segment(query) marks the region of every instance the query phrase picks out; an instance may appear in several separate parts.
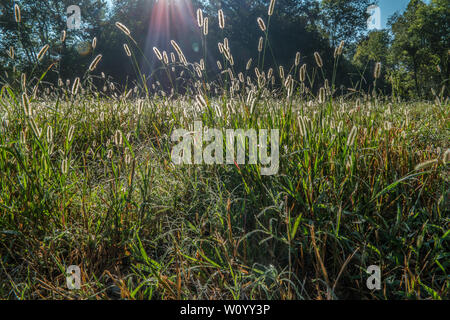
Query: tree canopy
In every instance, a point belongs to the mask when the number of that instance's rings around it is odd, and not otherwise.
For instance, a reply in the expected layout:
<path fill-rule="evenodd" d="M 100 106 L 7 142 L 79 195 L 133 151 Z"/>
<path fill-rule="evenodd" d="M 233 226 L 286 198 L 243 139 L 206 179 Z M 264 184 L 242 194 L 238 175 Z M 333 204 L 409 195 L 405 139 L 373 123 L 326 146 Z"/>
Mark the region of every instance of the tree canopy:
<path fill-rule="evenodd" d="M 339 65 L 337 85 L 351 86 L 357 83 L 370 88 L 374 65 L 381 61 L 383 86 L 378 87 L 390 93 L 396 87 L 397 91 L 408 97 L 429 95 L 430 88 L 442 87 L 449 78 L 449 17 L 450 6 L 447 0 L 433 0 L 428 4 L 420 0 L 411 0 L 405 12 L 391 17 L 388 29 L 367 33 L 367 8 L 374 1 L 366 0 L 277 0 L 275 13 L 267 19 L 269 0 L 191 0 L 179 1 L 176 5 L 170 0 L 113 0 L 109 10 L 106 0 L 81 0 L 76 3 L 82 10 L 82 28 L 78 30 L 67 30 L 66 22 L 67 16 L 66 9 L 74 1 L 62 0 L 37 1 L 27 0 L 16 1 L 0 0 L 0 45 L 1 77 L 6 72 L 43 74 L 51 62 L 57 66 L 45 79 L 51 81 L 82 75 L 96 54 L 101 53 L 103 57 L 99 70 L 123 83 L 140 77 L 124 50 L 124 44 L 128 44 L 132 51 L 142 54 L 136 62 L 140 69 L 147 75 L 163 73 L 152 49 L 156 46 L 169 54 L 174 51 L 170 44 L 171 39 L 177 41 L 190 61 L 197 61 L 206 56 L 205 62 L 211 76 L 220 71 L 216 64 L 220 58 L 218 43 L 228 39 L 234 59 L 234 67 L 238 70 L 243 70 L 251 58 L 261 70 L 283 66 L 289 69 L 293 65 L 296 53 L 300 51 L 302 63 L 314 65 L 314 52 L 319 52 L 324 60 L 324 70 L 327 75 L 332 73 L 334 51 L 345 40 L 344 62 Z M 266 34 L 258 27 L 257 17 L 264 17 L 264 22 L 270 30 L 264 45 L 265 59 L 257 51 L 261 37 L 265 38 Z M 200 7 L 209 21 L 208 37 L 204 37 L 202 28 L 197 27 L 196 11 Z M 114 25 L 120 21 L 132 32 L 132 42 Z M 37 63 L 37 53 L 46 43 L 50 47 L 41 63 Z M 218 24 L 218 9 L 223 10 L 225 17 L 225 25 L 223 29 Z M 15 3 L 21 6 L 21 22 L 17 24 L 14 12 Z M 66 40 L 61 42 L 61 34 L 66 31 Z M 96 43 L 95 48 L 92 41 L 95 37 Z M 403 90 L 397 88 L 400 82 Z"/>

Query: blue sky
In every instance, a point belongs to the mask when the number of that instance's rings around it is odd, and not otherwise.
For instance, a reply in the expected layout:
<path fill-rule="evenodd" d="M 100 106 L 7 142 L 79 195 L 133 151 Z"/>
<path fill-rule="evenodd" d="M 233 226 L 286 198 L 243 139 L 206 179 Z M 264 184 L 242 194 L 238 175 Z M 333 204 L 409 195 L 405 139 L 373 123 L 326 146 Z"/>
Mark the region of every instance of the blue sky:
<path fill-rule="evenodd" d="M 409 0 L 378 0 L 378 4 L 380 8 L 381 12 L 382 27 L 385 29 L 388 18 L 397 11 L 402 12 L 405 10 L 409 2 Z"/>
<path fill-rule="evenodd" d="M 390 16 L 397 12 L 403 13 L 407 6 L 410 0 L 378 0 L 378 4 L 380 8 L 381 12 L 381 22 L 382 28 L 385 28 L 388 20 Z M 430 2 L 430 0 L 425 0 L 426 4 Z"/>
<path fill-rule="evenodd" d="M 397 11 L 401 13 L 405 10 L 410 0 L 378 0 L 378 4 L 380 8 L 381 12 L 381 16 L 382 28 L 385 28 L 389 17 Z M 110 3 L 111 3 L 111 0 L 106 0 Z M 429 0 L 425 0 L 425 2 L 429 2 Z"/>

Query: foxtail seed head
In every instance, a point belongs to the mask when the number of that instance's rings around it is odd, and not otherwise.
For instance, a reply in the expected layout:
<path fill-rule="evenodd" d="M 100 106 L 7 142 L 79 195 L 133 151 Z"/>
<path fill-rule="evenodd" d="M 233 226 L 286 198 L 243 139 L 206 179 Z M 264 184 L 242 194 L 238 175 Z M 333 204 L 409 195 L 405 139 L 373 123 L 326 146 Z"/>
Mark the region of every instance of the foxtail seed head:
<path fill-rule="evenodd" d="M 224 48 L 229 51 L 230 49 L 229 45 L 229 41 L 227 37 L 225 37 L 223 43 Z"/>
<path fill-rule="evenodd" d="M 160 59 L 160 62 L 163 58 L 158 48 L 157 47 L 153 47 L 153 50 L 159 61 Z"/>
<path fill-rule="evenodd" d="M 18 23 L 22 22 L 21 21 L 21 12 L 20 7 L 16 4 L 15 3 L 14 9 L 15 17 L 15 21 Z"/>
<path fill-rule="evenodd" d="M 208 18 L 204 18 L 203 25 L 203 33 L 205 36 L 208 35 Z"/>
<path fill-rule="evenodd" d="M 40 61 L 43 57 L 47 51 L 49 47 L 49 45 L 47 44 L 43 47 L 42 47 L 37 56 L 37 59 Z"/>
<path fill-rule="evenodd" d="M 26 84 L 26 75 L 27 74 L 23 73 L 21 75 L 21 84 L 22 90 L 24 90 L 25 92 Z"/>
<path fill-rule="evenodd" d="M 220 29 L 224 29 L 225 23 L 223 10 L 221 9 L 219 9 L 218 12 L 219 25 Z"/>
<path fill-rule="evenodd" d="M 67 141 L 70 142 L 72 141 L 75 128 L 73 125 L 69 128 L 69 130 L 67 134 Z"/>
<path fill-rule="evenodd" d="M 49 126 L 48 125 L 46 134 L 47 140 L 47 142 L 50 144 L 53 140 L 53 131 L 51 126 Z"/>
<path fill-rule="evenodd" d="M 297 51 L 295 59 L 295 66 L 297 67 L 299 65 L 301 56 L 299 51 L 298 53 Z"/>
<path fill-rule="evenodd" d="M 78 76 L 74 81 L 73 85 L 72 86 L 72 95 L 76 95 L 78 91 L 80 82 L 80 78 Z"/>
<path fill-rule="evenodd" d="M 198 9 L 197 12 L 197 23 L 199 28 L 201 28 L 203 25 L 204 24 L 203 13 L 201 9 Z"/>
<path fill-rule="evenodd" d="M 127 56 L 130 57 L 131 57 L 131 52 L 127 44 L 123 44 L 123 46 Z"/>
<path fill-rule="evenodd" d="M 450 162 L 450 149 L 447 149 L 443 156 L 443 163 L 445 164 L 449 164 Z"/>
<path fill-rule="evenodd" d="M 300 81 L 303 82 L 305 81 L 306 75 L 306 64 L 303 64 L 301 68 L 300 69 Z"/>
<path fill-rule="evenodd" d="M 342 40 L 338 48 L 337 54 L 340 55 L 342 55 L 344 46 L 345 45 L 345 41 L 343 40 Z"/>
<path fill-rule="evenodd" d="M 179 46 L 174 40 L 171 40 L 171 44 L 177 52 L 179 56 L 182 56 L 183 54 L 180 47 Z"/>
<path fill-rule="evenodd" d="M 259 26 L 261 30 L 261 31 L 265 32 L 266 30 L 266 26 L 263 19 L 260 17 L 258 17 L 257 20 Z"/>
<path fill-rule="evenodd" d="M 249 70 L 251 67 L 252 62 L 252 58 L 250 58 L 247 63 L 246 66 L 246 70 Z"/>
<path fill-rule="evenodd" d="M 315 52 L 314 55 L 316 63 L 320 69 L 321 68 L 323 67 L 323 62 L 321 57 L 319 53 L 317 52 Z"/>
<path fill-rule="evenodd" d="M 283 66 L 279 66 L 279 74 L 281 79 L 284 79 L 285 77 L 284 70 Z"/>
<path fill-rule="evenodd" d="M 203 96 L 201 95 L 197 95 L 196 97 L 196 101 L 199 106 L 203 108 L 206 108 L 207 106 L 207 104 Z"/>
<path fill-rule="evenodd" d="M 353 127 L 348 137 L 348 139 L 346 145 L 349 147 L 353 146 L 354 143 L 357 135 L 358 130 L 356 126 L 353 126 Z"/>
<path fill-rule="evenodd" d="M 439 161 L 437 159 L 433 159 L 425 162 L 419 163 L 421 164 L 416 165 L 415 170 L 418 171 L 418 170 L 427 169 L 431 167 L 436 163 Z"/>
<path fill-rule="evenodd" d="M 102 55 L 100 54 L 95 57 L 95 58 L 91 63 L 89 67 L 89 71 L 93 71 L 95 69 L 102 58 Z"/>
<path fill-rule="evenodd" d="M 326 98 L 326 91 L 324 87 L 321 87 L 319 91 L 319 103 L 324 103 Z"/>
<path fill-rule="evenodd" d="M 118 146 L 122 145 L 123 139 L 122 132 L 120 130 L 116 130 L 116 132 L 114 136 L 114 141 L 116 145 L 117 146 Z"/>
<path fill-rule="evenodd" d="M 274 11 L 275 2 L 276 2 L 275 0 L 271 0 L 270 5 L 269 3 L 268 16 L 272 16 L 272 15 Z"/>
<path fill-rule="evenodd" d="M 117 28 L 119 28 L 122 32 L 128 36 L 132 35 L 131 34 L 130 30 L 124 25 L 122 23 L 118 22 L 115 23 L 115 24 Z"/>
<path fill-rule="evenodd" d="M 380 77 L 381 71 L 381 62 L 377 62 L 379 63 L 376 63 L 374 71 L 374 78 L 377 79 Z"/>
<path fill-rule="evenodd" d="M 67 174 L 68 172 L 68 159 L 66 158 L 64 158 L 61 165 L 61 170 L 63 174 Z"/>
<path fill-rule="evenodd" d="M 25 115 L 29 117 L 32 115 L 32 111 L 31 107 L 27 94 L 24 92 L 22 95 L 22 105 Z"/>

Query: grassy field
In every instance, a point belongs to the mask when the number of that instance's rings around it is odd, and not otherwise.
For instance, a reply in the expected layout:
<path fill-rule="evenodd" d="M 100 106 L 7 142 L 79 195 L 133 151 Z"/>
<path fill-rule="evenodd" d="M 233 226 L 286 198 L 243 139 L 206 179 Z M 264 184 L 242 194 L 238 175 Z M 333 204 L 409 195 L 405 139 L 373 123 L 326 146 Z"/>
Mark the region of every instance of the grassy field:
<path fill-rule="evenodd" d="M 110 77 L 94 72 L 103 55 L 95 56 L 84 77 L 59 81 L 58 86 L 44 82 L 45 75 L 14 73 L 0 83 L 0 299 L 437 299 L 449 299 L 450 129 L 450 103 L 444 87 L 440 93 L 433 92 L 435 100 L 406 102 L 397 97 L 384 96 L 376 87 L 382 65 L 377 63 L 370 93 L 357 88 L 337 89 L 334 81 L 344 42 L 335 51 L 334 74 L 327 79 L 320 54 L 315 52 L 315 65 L 301 65 L 299 53 L 291 69 L 263 70 L 264 54 L 268 45 L 268 31 L 264 23 L 257 20 L 266 37 L 260 40 L 258 59 L 242 73 L 235 72 L 227 38 L 219 46 L 224 59 L 217 66 L 224 71 L 208 81 L 204 60 L 189 64 L 176 42 L 171 41 L 179 59 L 155 48 L 154 53 L 161 61 L 160 76 L 168 75 L 164 84 L 152 80 L 152 88 L 139 69 L 130 31 L 123 24 L 115 23 L 128 40 L 123 49 L 135 67 L 137 83 L 125 89 L 111 81 Z M 201 121 L 204 128 L 233 129 L 279 129 L 279 173 L 269 176 L 261 175 L 260 164 L 175 165 L 171 158 L 171 136 L 175 129 L 193 130 L 195 121 Z M 80 289 L 70 291 L 66 285 L 66 268 L 78 264 L 82 276 Z M 381 267 L 382 290 L 369 290 L 366 285 L 368 267 L 373 265 Z M 50 48 L 47 44 L 36 57 L 39 62 Z"/>
<path fill-rule="evenodd" d="M 0 297 L 8 299 L 22 298 L 45 299 L 77 298 L 180 299 L 423 299 L 448 297 L 449 179 L 449 124 L 450 110 L 448 102 L 397 103 L 386 98 L 364 95 L 359 99 L 349 96 L 317 102 L 299 94 L 290 97 L 282 90 L 276 94 L 264 89 L 250 105 L 242 94 L 213 96 L 202 106 L 189 94 L 174 98 L 155 95 L 138 99 L 139 91 L 127 95 L 71 92 L 72 86 L 62 85 L 35 99 L 4 85 L 0 99 L 2 121 L 0 140 L 0 248 L 1 258 Z M 192 128 L 195 119 L 212 128 L 280 128 L 280 170 L 276 176 L 260 176 L 260 165 L 175 165 L 170 162 L 171 132 L 176 128 Z M 65 270 L 68 265 L 79 265 L 82 272 L 82 289 L 66 290 Z M 376 264 L 382 269 L 382 290 L 370 291 L 366 286 L 366 268 Z"/>

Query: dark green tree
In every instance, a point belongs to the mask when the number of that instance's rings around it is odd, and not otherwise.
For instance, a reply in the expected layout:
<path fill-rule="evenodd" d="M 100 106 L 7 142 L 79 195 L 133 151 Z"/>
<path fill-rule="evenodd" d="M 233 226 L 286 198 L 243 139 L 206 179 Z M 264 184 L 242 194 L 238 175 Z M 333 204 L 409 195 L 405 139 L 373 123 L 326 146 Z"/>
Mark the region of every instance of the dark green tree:
<path fill-rule="evenodd" d="M 0 52 L 8 52 L 10 47 L 14 48 L 15 54 L 15 60 L 3 55 L 4 65 L 13 65 L 23 72 L 27 72 L 30 77 L 31 70 L 35 71 L 32 76 L 40 76 L 41 72 L 45 71 L 52 62 L 56 66 L 51 70 L 60 73 L 59 77 L 67 77 L 81 71 L 81 67 L 87 67 L 92 57 L 92 50 L 90 44 L 99 26 L 105 19 L 106 0 L 81 0 L 77 1 L 61 0 L 36 1 L 28 0 L 20 1 L 21 20 L 18 24 L 15 20 L 14 8 L 15 2 L 10 0 L 0 0 L 0 32 L 2 36 L 0 40 Z M 67 30 L 67 8 L 75 3 L 81 10 L 81 30 Z M 40 49 L 48 43 L 49 49 L 41 61 L 37 62 L 37 55 Z M 61 35 L 65 29 L 67 33 L 65 41 L 61 41 Z M 53 73 L 49 73 L 50 78 L 58 76 Z"/>
<path fill-rule="evenodd" d="M 367 8 L 372 4 L 376 3 L 376 1 L 370 0 L 321 0 L 322 27 L 330 40 L 332 47 L 336 47 L 340 41 L 353 42 L 359 39 L 367 28 L 367 20 L 369 16 L 367 13 Z"/>
<path fill-rule="evenodd" d="M 450 43 L 449 44 L 450 25 L 448 17 L 450 13 L 450 6 L 447 0 L 433 0 L 428 5 L 420 0 L 411 0 L 405 12 L 401 15 L 394 16 L 390 21 L 394 38 L 392 46 L 392 52 L 394 59 L 397 64 L 403 64 L 407 70 L 413 73 L 414 77 L 414 83 L 417 96 L 421 96 L 426 93 L 428 96 L 430 88 L 443 85 L 448 80 L 450 73 L 448 60 L 449 58 L 448 50 Z"/>

